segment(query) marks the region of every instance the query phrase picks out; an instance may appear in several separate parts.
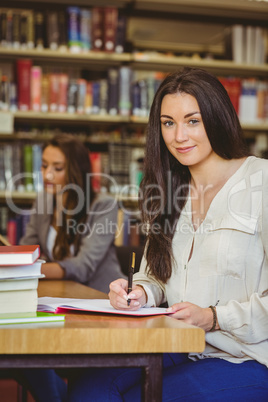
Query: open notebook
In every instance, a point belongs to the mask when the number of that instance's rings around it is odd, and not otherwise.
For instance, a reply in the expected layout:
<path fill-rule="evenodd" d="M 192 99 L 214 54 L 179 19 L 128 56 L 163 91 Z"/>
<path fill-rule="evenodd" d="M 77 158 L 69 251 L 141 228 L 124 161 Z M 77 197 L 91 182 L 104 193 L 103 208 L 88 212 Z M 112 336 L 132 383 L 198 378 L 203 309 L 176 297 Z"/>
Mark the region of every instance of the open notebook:
<path fill-rule="evenodd" d="M 127 315 L 140 316 L 148 316 L 168 314 L 166 311 L 166 308 L 157 307 L 147 308 L 141 308 L 136 311 L 122 310 L 118 310 L 112 307 L 108 299 L 79 299 L 65 298 L 43 297 L 39 297 L 38 300 L 38 305 L 37 310 L 41 311 L 59 313 L 70 311 L 86 311 L 90 312 Z"/>

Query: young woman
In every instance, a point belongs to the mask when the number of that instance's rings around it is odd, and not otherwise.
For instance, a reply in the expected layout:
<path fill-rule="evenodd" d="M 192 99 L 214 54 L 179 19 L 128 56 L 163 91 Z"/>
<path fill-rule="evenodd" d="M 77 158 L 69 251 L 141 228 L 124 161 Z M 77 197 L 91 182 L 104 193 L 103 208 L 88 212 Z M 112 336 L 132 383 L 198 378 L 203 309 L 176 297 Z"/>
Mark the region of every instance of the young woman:
<path fill-rule="evenodd" d="M 47 261 L 42 267 L 42 273 L 48 278 L 65 278 L 79 282 L 106 293 L 109 291 L 109 283 L 122 275 L 115 251 L 114 240 L 117 222 L 117 205 L 116 200 L 110 197 L 97 196 L 92 190 L 90 174 L 91 170 L 88 150 L 81 141 L 71 135 L 63 134 L 56 136 L 44 146 L 42 157 L 42 173 L 45 191 L 37 199 L 25 235 L 21 240 L 19 244 L 40 244 L 42 255 Z"/>
<path fill-rule="evenodd" d="M 175 319 L 203 328 L 206 332 L 206 348 L 202 354 L 168 354 L 164 356 L 163 401 L 220 401 L 228 399 L 234 401 L 266 401 L 268 397 L 268 168 L 268 161 L 249 155 L 238 118 L 225 89 L 215 77 L 203 70 L 188 68 L 167 76 L 156 94 L 150 113 L 146 151 L 144 178 L 140 194 L 143 218 L 148 228 L 146 249 L 139 273 L 135 274 L 133 291 L 127 295 L 127 281 L 123 278 L 110 283 L 110 302 L 117 309 L 131 310 L 168 303 L 168 310 Z M 141 374 L 139 369 L 119 369 L 88 370 L 73 386 L 69 395 L 69 401 L 139 401 L 141 397 Z"/>

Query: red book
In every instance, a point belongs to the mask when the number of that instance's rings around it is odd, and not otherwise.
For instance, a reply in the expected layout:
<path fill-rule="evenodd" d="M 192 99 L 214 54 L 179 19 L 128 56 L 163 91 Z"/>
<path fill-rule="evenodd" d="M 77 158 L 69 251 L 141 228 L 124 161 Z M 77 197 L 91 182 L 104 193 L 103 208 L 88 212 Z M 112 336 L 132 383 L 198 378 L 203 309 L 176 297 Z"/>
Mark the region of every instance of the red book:
<path fill-rule="evenodd" d="M 109 52 L 113 52 L 115 51 L 116 39 L 117 30 L 118 12 L 117 8 L 113 7 L 105 7 L 104 10 L 104 14 L 103 35 L 103 47 L 104 51 Z"/>
<path fill-rule="evenodd" d="M 49 75 L 49 111 L 52 112 L 56 112 L 58 111 L 59 91 L 59 74 L 56 74 L 52 73 L 50 74 Z"/>
<path fill-rule="evenodd" d="M 14 219 L 9 219 L 8 223 L 7 224 L 7 236 L 8 240 L 11 245 L 16 245 L 17 239 L 17 221 Z M 3 264 L 4 264 L 1 260 L 1 255 L 0 257 L 0 265 Z M 5 247 L 7 246 L 2 246 Z"/>
<path fill-rule="evenodd" d="M 67 74 L 61 73 L 59 76 L 59 84 L 58 103 L 58 111 L 61 112 L 66 112 L 67 110 L 67 99 L 68 83 L 69 79 Z"/>
<path fill-rule="evenodd" d="M 32 60 L 28 59 L 19 59 L 16 63 L 17 82 L 18 90 L 18 106 L 19 110 L 23 111 L 27 111 L 30 110 L 31 106 L 31 74 Z"/>
<path fill-rule="evenodd" d="M 40 254 L 40 249 L 39 245 L 15 245 L 11 246 L 0 246 L 0 266 L 3 265 L 7 266 L 8 265 L 27 265 L 32 264 L 39 258 Z"/>
<path fill-rule="evenodd" d="M 33 111 L 35 111 L 39 112 L 41 109 L 41 91 L 42 73 L 42 69 L 38 66 L 33 66 L 31 69 L 31 107 Z"/>
<path fill-rule="evenodd" d="M 101 187 L 101 156 L 100 152 L 90 152 L 89 155 L 91 165 L 92 177 L 92 185 L 93 189 L 95 192 L 99 192 Z"/>

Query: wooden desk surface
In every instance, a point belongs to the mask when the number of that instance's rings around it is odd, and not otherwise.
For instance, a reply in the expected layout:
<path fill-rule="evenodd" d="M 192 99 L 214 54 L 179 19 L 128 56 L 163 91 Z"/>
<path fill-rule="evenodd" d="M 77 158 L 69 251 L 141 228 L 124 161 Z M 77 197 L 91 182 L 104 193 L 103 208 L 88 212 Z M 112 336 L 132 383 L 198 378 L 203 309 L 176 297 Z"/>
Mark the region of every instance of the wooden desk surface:
<path fill-rule="evenodd" d="M 56 354 L 139 353 L 188 352 L 203 352 L 205 345 L 205 334 L 202 329 L 186 324 L 167 316 L 141 317 L 115 316 L 101 314 L 81 313 L 66 314 L 64 323 L 30 324 L 0 327 L 0 354 Z M 44 280 L 39 282 L 38 294 L 42 296 L 80 298 L 107 298 L 108 295 L 71 281 Z"/>

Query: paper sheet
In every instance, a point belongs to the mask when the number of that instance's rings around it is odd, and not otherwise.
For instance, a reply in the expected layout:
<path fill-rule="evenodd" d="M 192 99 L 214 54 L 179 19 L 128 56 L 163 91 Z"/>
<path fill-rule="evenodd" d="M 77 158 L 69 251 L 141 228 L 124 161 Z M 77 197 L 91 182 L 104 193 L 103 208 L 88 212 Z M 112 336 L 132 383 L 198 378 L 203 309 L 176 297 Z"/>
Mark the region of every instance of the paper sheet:
<path fill-rule="evenodd" d="M 122 310 L 118 310 L 112 307 L 108 299 L 78 299 L 66 298 L 44 297 L 40 297 L 38 300 L 38 304 L 37 311 L 56 312 L 56 313 L 63 312 L 69 310 L 74 310 L 94 312 L 114 314 L 130 315 L 137 316 L 150 316 L 155 315 L 168 314 L 165 308 L 160 307 L 142 308 L 136 311 Z"/>

